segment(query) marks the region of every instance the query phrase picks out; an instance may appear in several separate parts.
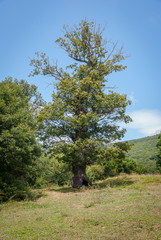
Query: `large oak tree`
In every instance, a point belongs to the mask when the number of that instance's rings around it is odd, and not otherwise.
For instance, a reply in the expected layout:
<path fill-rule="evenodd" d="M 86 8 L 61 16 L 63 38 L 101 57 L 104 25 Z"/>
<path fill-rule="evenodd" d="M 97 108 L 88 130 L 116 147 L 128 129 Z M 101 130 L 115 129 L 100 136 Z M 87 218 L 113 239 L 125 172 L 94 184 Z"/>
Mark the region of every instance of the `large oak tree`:
<path fill-rule="evenodd" d="M 53 153 L 60 152 L 64 154 L 59 155 L 60 160 L 67 162 L 71 165 L 72 169 L 74 175 L 72 179 L 72 186 L 78 188 L 91 183 L 86 175 L 86 166 L 92 164 L 99 159 L 102 151 L 101 144 L 105 143 L 109 143 L 120 139 L 124 136 L 125 130 L 119 127 L 119 121 L 127 123 L 131 120 L 125 113 L 127 106 L 131 103 L 127 99 L 126 95 L 122 95 L 112 90 L 108 84 L 108 77 L 111 73 L 124 70 L 126 67 L 119 63 L 125 58 L 122 52 L 122 48 L 117 51 L 116 44 L 112 44 L 103 40 L 101 26 L 96 27 L 95 23 L 84 20 L 77 26 L 74 26 L 71 30 L 68 26 L 64 26 L 64 38 L 61 37 L 56 40 L 57 45 L 61 47 L 74 62 L 64 70 L 56 65 L 51 65 L 48 58 L 45 53 L 36 53 L 36 57 L 30 63 L 33 68 L 31 74 L 32 76 L 41 74 L 45 76 L 49 76 L 54 78 L 56 82 L 54 91 L 52 97 L 52 103 L 45 105 L 39 116 L 40 124 L 40 134 L 45 144 Z"/>

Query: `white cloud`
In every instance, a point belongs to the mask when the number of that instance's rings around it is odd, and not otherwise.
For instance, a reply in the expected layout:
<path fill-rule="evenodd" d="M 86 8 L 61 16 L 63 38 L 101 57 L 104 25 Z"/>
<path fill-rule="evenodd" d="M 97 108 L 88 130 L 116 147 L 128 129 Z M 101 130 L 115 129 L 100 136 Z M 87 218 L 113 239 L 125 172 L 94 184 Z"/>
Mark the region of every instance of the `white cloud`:
<path fill-rule="evenodd" d="M 138 131 L 146 136 L 153 135 L 159 133 L 161 130 L 161 112 L 157 110 L 137 110 L 139 111 L 135 111 L 130 114 L 129 114 L 133 121 L 127 125 L 127 128 L 137 129 Z"/>

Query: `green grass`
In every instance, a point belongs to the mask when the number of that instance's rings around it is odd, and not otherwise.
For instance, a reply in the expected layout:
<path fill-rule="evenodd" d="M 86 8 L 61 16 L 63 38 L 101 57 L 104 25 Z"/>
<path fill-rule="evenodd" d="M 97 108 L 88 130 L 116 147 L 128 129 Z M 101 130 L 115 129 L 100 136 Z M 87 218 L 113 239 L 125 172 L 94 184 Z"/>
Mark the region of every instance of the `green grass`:
<path fill-rule="evenodd" d="M 10 240 L 15 239 L 28 239 L 41 240 L 46 239 L 62 240 L 60 239 L 77 240 L 81 239 L 98 240 L 146 240 L 161 239 L 161 175 L 132 175 L 128 176 L 124 175 L 119 177 L 110 178 L 93 185 L 90 189 L 83 188 L 78 190 L 74 190 L 68 187 L 64 188 L 54 188 L 44 191 L 45 195 L 36 201 L 12 202 L 5 203 L 0 205 L 0 239 L 6 239 Z"/>

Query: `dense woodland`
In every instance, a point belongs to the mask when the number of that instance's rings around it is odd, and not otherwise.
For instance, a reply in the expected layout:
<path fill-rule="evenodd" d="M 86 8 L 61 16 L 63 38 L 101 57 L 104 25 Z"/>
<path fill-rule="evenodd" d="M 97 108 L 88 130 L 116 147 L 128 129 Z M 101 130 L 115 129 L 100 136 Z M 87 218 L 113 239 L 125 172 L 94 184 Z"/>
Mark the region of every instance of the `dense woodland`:
<path fill-rule="evenodd" d="M 126 107 L 131 104 L 126 95 L 122 95 L 112 90 L 107 76 L 114 72 L 125 70 L 127 68 L 121 63 L 125 58 L 122 49 L 117 49 L 116 44 L 112 44 L 111 49 L 105 45 L 109 44 L 103 40 L 100 25 L 97 29 L 93 22 L 89 23 L 85 20 L 78 25 L 71 29 L 64 28 L 64 38 L 58 38 L 56 42 L 67 54 L 74 62 L 64 70 L 56 65 L 51 65 L 48 58 L 45 53 L 36 53 L 35 58 L 31 59 L 31 63 L 32 69 L 31 76 L 40 75 L 53 77 L 56 82 L 52 97 L 52 102 L 48 103 L 44 102 L 41 96 L 37 91 L 37 87 L 33 85 L 29 85 L 26 81 L 9 78 L 7 78 L 0 83 L 0 195 L 0 199 L 3 201 L 10 199 L 21 199 L 30 198 L 32 194 L 30 189 L 37 188 L 42 188 L 52 184 L 63 185 L 72 185 L 73 189 L 91 185 L 94 181 L 117 175 L 121 173 L 155 173 L 160 171 L 160 155 L 161 150 L 160 135 L 151 137 L 134 141 L 126 142 L 120 142 L 126 130 L 119 127 L 119 122 L 127 123 L 131 121 L 130 117 L 126 113 Z M 104 90 L 108 88 L 108 93 Z"/>

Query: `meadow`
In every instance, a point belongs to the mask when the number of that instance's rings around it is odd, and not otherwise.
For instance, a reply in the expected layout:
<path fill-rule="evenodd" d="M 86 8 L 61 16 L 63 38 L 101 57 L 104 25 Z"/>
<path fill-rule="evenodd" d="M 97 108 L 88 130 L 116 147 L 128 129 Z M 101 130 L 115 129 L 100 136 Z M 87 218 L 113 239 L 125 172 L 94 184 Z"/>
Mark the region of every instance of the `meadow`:
<path fill-rule="evenodd" d="M 161 239 L 161 175 L 121 175 L 121 176 L 110 178 L 93 184 L 91 188 L 83 188 L 75 190 L 67 186 L 63 187 L 50 186 L 48 189 L 44 189 L 41 197 L 33 201 L 11 201 L 0 204 L 0 239 L 5 240 L 24 239 L 28 240 L 32 239 L 37 240 L 49 239 L 60 240 L 84 240 L 88 239 L 93 240 L 153 240 L 157 240 Z"/>

